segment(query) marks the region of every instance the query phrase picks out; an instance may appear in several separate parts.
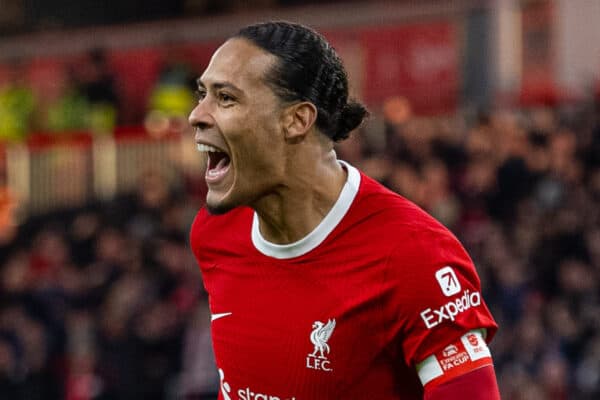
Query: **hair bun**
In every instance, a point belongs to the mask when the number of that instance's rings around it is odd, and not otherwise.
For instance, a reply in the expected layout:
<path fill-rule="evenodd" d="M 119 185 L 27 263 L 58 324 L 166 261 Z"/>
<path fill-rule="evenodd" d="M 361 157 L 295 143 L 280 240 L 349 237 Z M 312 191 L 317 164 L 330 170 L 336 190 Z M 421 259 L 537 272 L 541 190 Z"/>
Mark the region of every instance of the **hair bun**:
<path fill-rule="evenodd" d="M 369 114 L 368 110 L 361 104 L 352 100 L 345 104 L 340 112 L 334 137 L 332 139 L 335 141 L 340 141 L 348 138 L 350 132 L 357 128 Z"/>

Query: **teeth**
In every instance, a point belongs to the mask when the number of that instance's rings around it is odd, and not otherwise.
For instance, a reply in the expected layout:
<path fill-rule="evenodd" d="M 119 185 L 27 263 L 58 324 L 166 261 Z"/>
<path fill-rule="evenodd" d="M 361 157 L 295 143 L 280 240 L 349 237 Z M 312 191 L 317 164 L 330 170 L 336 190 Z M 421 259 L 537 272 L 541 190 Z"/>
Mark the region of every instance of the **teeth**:
<path fill-rule="evenodd" d="M 199 143 L 201 144 L 197 144 L 197 150 L 201 152 L 220 152 L 222 151 L 212 146 L 207 145 L 203 144 Z"/>

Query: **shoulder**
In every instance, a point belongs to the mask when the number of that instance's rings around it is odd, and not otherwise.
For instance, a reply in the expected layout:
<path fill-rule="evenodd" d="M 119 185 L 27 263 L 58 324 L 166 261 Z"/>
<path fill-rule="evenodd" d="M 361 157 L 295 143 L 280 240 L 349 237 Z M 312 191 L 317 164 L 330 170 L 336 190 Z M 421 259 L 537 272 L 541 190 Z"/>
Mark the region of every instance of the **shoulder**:
<path fill-rule="evenodd" d="M 438 269 L 455 261 L 466 269 L 472 269 L 472 264 L 459 240 L 448 229 L 411 201 L 391 191 L 367 176 L 361 175 L 360 189 L 347 215 L 332 237 L 331 242 L 350 247 L 353 254 L 377 254 L 386 259 L 385 265 L 386 275 L 389 279 L 408 284 L 412 281 L 419 281 L 423 275 L 429 276 Z"/>
<path fill-rule="evenodd" d="M 361 228 L 379 231 L 378 240 L 389 242 L 394 248 L 404 244 L 413 246 L 417 243 L 427 241 L 432 236 L 454 237 L 451 233 L 440 223 L 413 202 L 390 190 L 368 176 L 361 174 L 361 184 L 356 200 L 351 209 L 350 218 L 354 223 L 361 222 Z"/>
<path fill-rule="evenodd" d="M 386 265 L 386 275 L 390 281 L 396 282 L 406 296 L 412 297 L 413 301 L 420 299 L 426 302 L 433 298 L 442 299 L 464 290 L 478 291 L 480 286 L 480 280 L 473 262 L 467 251 L 457 237 L 447 228 L 422 210 L 409 207 L 402 215 L 410 221 L 400 224 L 396 223 L 394 231 L 399 233 L 391 243 Z M 444 291 L 452 286 L 453 290 Z"/>

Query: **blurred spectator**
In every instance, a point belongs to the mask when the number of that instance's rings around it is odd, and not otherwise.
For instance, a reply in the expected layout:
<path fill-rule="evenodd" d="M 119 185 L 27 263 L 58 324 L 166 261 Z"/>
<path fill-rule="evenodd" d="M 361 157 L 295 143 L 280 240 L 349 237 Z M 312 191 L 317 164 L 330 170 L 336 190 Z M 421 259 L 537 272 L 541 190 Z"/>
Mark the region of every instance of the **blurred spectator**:
<path fill-rule="evenodd" d="M 8 398 L 17 398 L 20 396 L 17 373 L 17 356 L 15 347 L 9 338 L 0 336 L 0 393 Z"/>
<path fill-rule="evenodd" d="M 8 72 L 6 81 L 0 83 L 0 141 L 15 141 L 23 139 L 29 131 L 31 126 L 32 120 L 36 105 L 35 97 L 33 92 L 26 82 L 22 71 L 23 65 L 21 61 L 14 60 L 8 64 Z"/>
<path fill-rule="evenodd" d="M 148 131 L 156 135 L 161 135 L 168 132 L 181 132 L 187 125 L 187 118 L 195 102 L 196 79 L 198 75 L 187 60 L 184 50 L 175 44 L 166 46 L 166 52 L 163 58 L 163 65 L 160 70 L 159 75 L 150 95 L 145 125 Z"/>
<path fill-rule="evenodd" d="M 16 204 L 15 197 L 10 189 L 0 181 L 0 247 L 9 243 L 14 240 L 17 232 L 15 217 Z"/>
<path fill-rule="evenodd" d="M 88 129 L 88 118 L 90 110 L 89 105 L 86 98 L 79 87 L 77 79 L 77 67 L 73 65 L 67 68 L 63 82 L 57 82 L 58 87 L 56 92 L 52 98 L 47 99 L 44 110 L 45 114 L 41 123 L 41 128 L 48 131 L 56 133 L 63 133 Z"/>
<path fill-rule="evenodd" d="M 57 81 L 54 93 L 49 94 L 45 93 L 46 97 L 40 111 L 43 115 L 40 128 L 53 132 L 87 131 L 98 134 L 112 133 L 116 125 L 118 117 L 119 99 L 114 86 L 114 79 L 110 69 L 103 49 L 97 48 L 87 53 L 81 61 L 73 63 L 65 67 L 63 79 Z"/>
<path fill-rule="evenodd" d="M 88 103 L 89 111 L 88 119 L 87 123 L 92 132 L 103 134 L 112 133 L 118 121 L 118 111 L 120 106 L 120 102 L 115 87 L 115 79 L 109 65 L 105 50 L 101 48 L 94 48 L 87 53 L 83 62 L 78 66 L 77 83 L 79 90 Z"/>

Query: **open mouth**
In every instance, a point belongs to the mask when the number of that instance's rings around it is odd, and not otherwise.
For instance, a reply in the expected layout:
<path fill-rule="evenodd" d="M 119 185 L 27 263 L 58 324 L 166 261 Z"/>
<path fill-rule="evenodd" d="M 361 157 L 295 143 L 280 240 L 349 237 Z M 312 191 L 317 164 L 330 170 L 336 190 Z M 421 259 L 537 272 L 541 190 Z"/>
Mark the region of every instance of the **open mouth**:
<path fill-rule="evenodd" d="M 228 171 L 230 166 L 230 158 L 227 153 L 215 147 L 204 144 L 198 144 L 197 147 L 199 152 L 205 152 L 208 156 L 207 167 L 205 176 L 207 181 L 212 182 L 216 182 L 222 179 Z"/>

